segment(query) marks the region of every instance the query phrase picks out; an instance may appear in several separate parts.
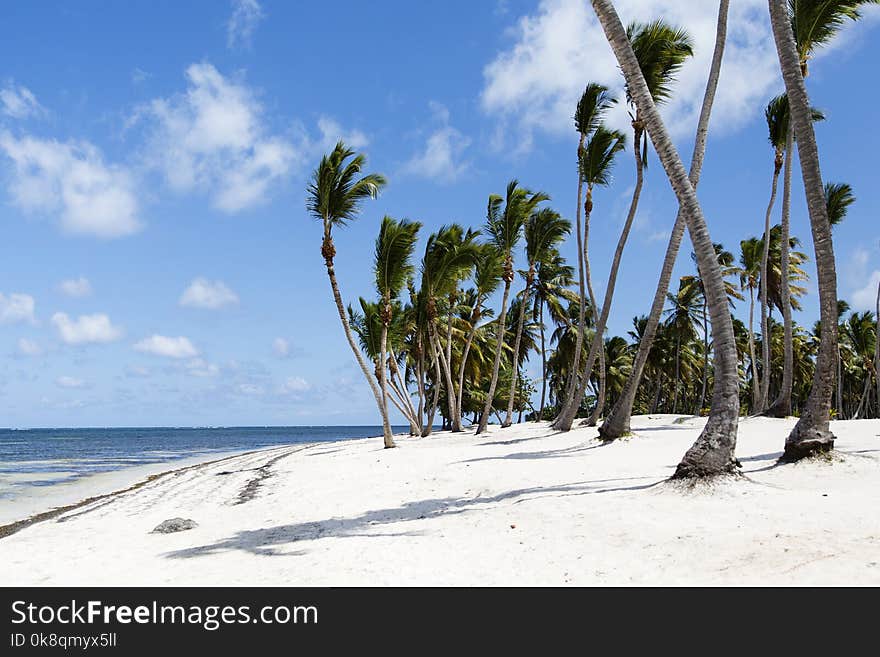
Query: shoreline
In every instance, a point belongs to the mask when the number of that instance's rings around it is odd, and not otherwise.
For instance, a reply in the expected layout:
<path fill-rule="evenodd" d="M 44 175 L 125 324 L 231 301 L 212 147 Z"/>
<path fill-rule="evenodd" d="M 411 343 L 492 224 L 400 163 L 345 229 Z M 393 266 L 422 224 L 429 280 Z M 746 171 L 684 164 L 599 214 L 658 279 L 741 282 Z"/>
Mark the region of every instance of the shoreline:
<path fill-rule="evenodd" d="M 834 421 L 831 426 L 838 438 L 835 458 L 781 466 L 776 462 L 795 419 L 750 418 L 741 420 L 737 450 L 744 476 L 688 488 L 666 483 L 677 463 L 702 428 L 705 417 L 658 415 L 633 417 L 634 436 L 603 446 L 595 428 L 581 427 L 567 433 L 553 432 L 545 422 L 491 428 L 487 434 L 437 432 L 428 438 L 397 436 L 398 449 L 384 450 L 381 437 L 273 447 L 164 472 L 135 486 L 35 520 L 0 539 L 0 580 L 7 586 L 336 586 L 761 585 L 880 585 L 880 487 L 880 420 Z M 170 534 L 151 533 L 162 521 L 178 517 L 194 520 L 195 528 Z"/>
<path fill-rule="evenodd" d="M 3 501 L 10 506 L 10 512 L 0 512 L 0 539 L 15 533 L 26 526 L 52 518 L 85 505 L 137 489 L 162 477 L 234 458 L 290 445 L 279 445 L 243 451 L 237 450 L 181 458 L 171 461 L 133 466 L 81 476 L 72 481 L 57 484 L 47 488 L 42 495 L 27 495 Z M 178 466 L 168 470 L 170 463 Z"/>

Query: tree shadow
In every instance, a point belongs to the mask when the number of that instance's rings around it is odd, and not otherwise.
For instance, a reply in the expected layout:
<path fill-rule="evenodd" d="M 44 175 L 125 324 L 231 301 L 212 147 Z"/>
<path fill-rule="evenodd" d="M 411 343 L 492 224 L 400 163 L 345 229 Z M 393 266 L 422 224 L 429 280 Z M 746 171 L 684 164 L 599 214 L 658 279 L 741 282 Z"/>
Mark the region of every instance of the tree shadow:
<path fill-rule="evenodd" d="M 243 530 L 217 542 L 164 553 L 165 558 L 182 559 L 209 555 L 227 551 L 238 550 L 261 556 L 298 556 L 307 553 L 303 550 L 283 552 L 277 547 L 300 541 L 314 540 L 325 538 L 421 536 L 426 533 L 422 530 L 379 532 L 371 530 L 396 523 L 427 520 L 481 510 L 503 501 L 514 500 L 514 504 L 544 497 L 554 497 L 640 490 L 650 488 L 664 482 L 665 478 L 658 480 L 648 477 L 625 477 L 510 490 L 492 496 L 448 497 L 406 502 L 397 507 L 368 511 L 352 518 L 332 518 L 320 521 L 289 524 L 253 530 Z M 596 486 L 604 483 L 651 479 L 650 483 L 625 486 Z"/>
<path fill-rule="evenodd" d="M 529 436 L 515 439 L 494 441 L 478 443 L 479 446 L 506 446 L 543 438 L 547 438 L 561 433 L 557 431 L 552 431 L 552 432 L 535 436 Z"/>
<path fill-rule="evenodd" d="M 471 463 L 488 461 L 507 460 L 526 460 L 550 458 L 559 458 L 578 455 L 586 451 L 607 446 L 604 442 L 591 445 L 584 444 L 566 448 L 533 452 L 517 452 L 500 456 L 475 458 L 457 462 L 458 463 Z"/>

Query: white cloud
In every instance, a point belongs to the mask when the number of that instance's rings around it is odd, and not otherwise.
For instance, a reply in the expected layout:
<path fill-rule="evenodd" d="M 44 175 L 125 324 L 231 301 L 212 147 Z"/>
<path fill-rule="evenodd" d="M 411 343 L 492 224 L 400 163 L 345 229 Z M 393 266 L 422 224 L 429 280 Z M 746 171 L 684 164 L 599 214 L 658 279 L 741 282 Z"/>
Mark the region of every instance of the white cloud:
<path fill-rule="evenodd" d="M 135 350 L 160 356 L 178 359 L 189 358 L 194 358 L 198 355 L 198 351 L 193 345 L 188 338 L 182 336 L 176 337 L 169 337 L 155 334 L 147 338 L 143 339 L 134 345 Z"/>
<path fill-rule="evenodd" d="M 876 300 L 878 289 L 878 285 L 880 285 L 880 271 L 874 270 L 868 277 L 867 281 L 863 287 L 854 289 L 851 296 L 852 302 L 852 306 L 854 310 L 869 310 L 874 311 L 876 306 Z"/>
<path fill-rule="evenodd" d="M 43 353 L 42 349 L 38 343 L 28 338 L 20 338 L 18 341 L 18 349 L 21 354 L 27 356 L 38 356 Z"/>
<path fill-rule="evenodd" d="M 424 147 L 404 165 L 403 172 L 442 182 L 451 182 L 459 178 L 469 167 L 471 163 L 462 161 L 462 155 L 472 141 L 449 124 L 449 110 L 439 103 L 431 102 L 429 105 L 439 127 L 427 137 Z"/>
<path fill-rule="evenodd" d="M 105 163 L 99 149 L 87 142 L 67 143 L 27 136 L 19 138 L 4 130 L 0 135 L 0 149 L 14 162 L 14 171 L 8 182 L 8 190 L 15 204 L 26 212 L 40 212 L 59 216 L 62 229 L 69 233 L 91 235 L 103 238 L 121 237 L 139 231 L 141 224 L 138 215 L 138 205 L 132 177 L 126 168 Z"/>
<path fill-rule="evenodd" d="M 287 357 L 290 353 L 290 346 L 289 341 L 284 338 L 278 337 L 273 342 L 273 350 L 275 354 L 281 357 Z"/>
<path fill-rule="evenodd" d="M 88 279 L 83 276 L 78 277 L 80 278 L 64 280 L 59 284 L 59 288 L 62 293 L 70 297 L 77 298 L 85 297 L 92 294 L 92 288 Z"/>
<path fill-rule="evenodd" d="M 316 146 L 318 151 L 323 152 L 331 150 L 340 139 L 348 146 L 356 150 L 366 147 L 369 143 L 368 137 L 362 132 L 358 130 L 346 130 L 334 119 L 328 116 L 322 116 L 318 118 L 317 126 L 321 136 Z"/>
<path fill-rule="evenodd" d="M 85 386 L 85 382 L 81 379 L 76 378 L 68 376 L 61 376 L 56 379 L 55 383 L 60 387 L 65 388 L 81 388 Z"/>
<path fill-rule="evenodd" d="M 35 301 L 33 297 L 27 294 L 16 293 L 12 293 L 7 296 L 0 292 L 0 324 L 29 323 L 35 325 L 36 321 L 34 313 L 35 309 Z"/>
<path fill-rule="evenodd" d="M 33 116 L 41 116 L 46 114 L 46 110 L 40 104 L 32 92 L 25 87 L 10 82 L 7 86 L 0 90 L 0 105 L 2 105 L 2 113 L 16 119 L 24 119 Z"/>
<path fill-rule="evenodd" d="M 118 340 L 123 334 L 122 329 L 113 325 L 106 314 L 81 315 L 73 321 L 66 313 L 58 312 L 52 316 L 51 321 L 56 327 L 63 342 L 73 345 L 96 343 L 108 343 Z"/>
<path fill-rule="evenodd" d="M 515 123 L 517 144 L 520 150 L 529 148 L 531 132 L 541 130 L 556 134 L 574 133 L 572 114 L 584 86 L 591 81 L 606 84 L 614 90 L 621 101 L 609 117 L 609 124 L 630 131 L 623 93 L 623 80 L 616 61 L 589 4 L 580 0 L 542 0 L 536 13 L 521 18 L 512 31 L 516 41 L 485 67 L 481 103 L 484 111 L 502 121 Z M 766 0 L 741 0 L 730 5 L 728 32 L 721 77 L 712 114 L 713 132 L 731 132 L 760 113 L 770 96 L 782 91 L 782 84 L 768 19 Z M 649 21 L 661 16 L 670 23 L 686 28 L 694 40 L 695 55 L 683 67 L 675 84 L 673 98 L 661 111 L 673 136 L 693 135 L 699 113 L 714 45 L 718 5 L 714 2 L 671 3 L 658 0 L 619 0 L 615 4 L 624 23 L 634 20 Z"/>
<path fill-rule="evenodd" d="M 171 187 L 178 191 L 198 190 L 210 194 L 216 208 L 228 213 L 234 213 L 264 202 L 267 198 L 270 186 L 284 178 L 295 165 L 302 162 L 302 153 L 286 138 L 269 134 L 263 120 L 263 109 L 250 89 L 243 84 L 226 78 L 209 63 L 191 64 L 186 71 L 188 86 L 186 93 L 154 100 L 147 106 L 140 109 L 134 120 L 149 116 L 155 123 L 148 151 L 148 163 L 160 169 Z"/>
<path fill-rule="evenodd" d="M 198 377 L 213 377 L 218 375 L 221 369 L 215 364 L 206 362 L 204 359 L 196 358 L 187 363 L 186 368 L 187 371 L 190 375 Z"/>
<path fill-rule="evenodd" d="M 258 24 L 265 17 L 262 8 L 257 0 L 232 0 L 233 12 L 227 24 L 227 46 L 232 48 L 238 45 L 250 46 L 252 37 Z"/>
<path fill-rule="evenodd" d="M 287 394 L 296 394 L 305 392 L 311 389 L 311 385 L 303 378 L 298 376 L 287 378 L 281 387 L 281 392 Z"/>
<path fill-rule="evenodd" d="M 201 277 L 192 281 L 180 297 L 179 304 L 183 306 L 206 309 L 218 309 L 228 305 L 237 304 L 239 300 L 238 296 L 222 281 L 211 281 Z"/>

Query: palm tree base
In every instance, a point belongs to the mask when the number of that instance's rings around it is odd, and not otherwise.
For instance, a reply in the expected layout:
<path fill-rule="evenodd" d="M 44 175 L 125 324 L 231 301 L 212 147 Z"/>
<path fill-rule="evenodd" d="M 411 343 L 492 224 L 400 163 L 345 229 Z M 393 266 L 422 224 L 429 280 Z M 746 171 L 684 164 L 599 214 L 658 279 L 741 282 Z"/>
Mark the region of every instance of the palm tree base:
<path fill-rule="evenodd" d="M 829 432 L 821 432 L 810 429 L 810 436 L 794 439 L 790 436 L 785 445 L 784 453 L 779 459 L 779 463 L 792 463 L 797 462 L 805 458 L 827 454 L 833 451 L 835 439 L 834 435 Z"/>
<path fill-rule="evenodd" d="M 791 416 L 791 407 L 790 402 L 785 402 L 778 400 L 762 413 L 765 417 L 784 418 Z"/>
<path fill-rule="evenodd" d="M 604 442 L 609 443 L 615 440 L 632 434 L 628 421 L 625 425 L 622 423 L 614 423 L 613 416 L 605 420 L 599 428 L 599 439 Z"/>

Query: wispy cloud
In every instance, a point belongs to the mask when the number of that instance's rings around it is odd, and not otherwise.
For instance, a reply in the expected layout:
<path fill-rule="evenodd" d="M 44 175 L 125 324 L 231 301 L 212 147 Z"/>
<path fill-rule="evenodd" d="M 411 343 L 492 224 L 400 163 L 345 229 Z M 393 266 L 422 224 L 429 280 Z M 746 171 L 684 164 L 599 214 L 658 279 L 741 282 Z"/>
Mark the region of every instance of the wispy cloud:
<path fill-rule="evenodd" d="M 0 324 L 28 323 L 32 324 L 36 324 L 35 311 L 35 300 L 31 295 L 20 293 L 12 293 L 7 296 L 0 292 Z"/>
<path fill-rule="evenodd" d="M 92 294 L 92 288 L 89 280 L 83 276 L 78 277 L 80 278 L 63 280 L 59 285 L 59 290 L 68 297 L 76 298 L 80 298 L 88 296 Z"/>
<path fill-rule="evenodd" d="M 422 148 L 404 164 L 402 172 L 441 182 L 453 182 L 469 169 L 470 163 L 463 160 L 463 154 L 472 141 L 449 123 L 450 116 L 447 107 L 432 101 L 429 105 L 437 127 L 427 137 Z"/>
<path fill-rule="evenodd" d="M 233 0 L 232 5 L 233 10 L 227 25 L 227 44 L 229 48 L 242 47 L 250 47 L 253 35 L 258 25 L 265 15 L 260 4 L 257 0 Z"/>
<path fill-rule="evenodd" d="M 138 342 L 133 347 L 135 350 L 151 354 L 175 359 L 194 358 L 198 355 L 198 351 L 186 336 L 171 337 L 155 334 Z"/>
<path fill-rule="evenodd" d="M 205 309 L 219 309 L 226 306 L 237 304 L 239 300 L 238 295 L 223 282 L 219 280 L 213 281 L 200 277 L 192 281 L 182 294 L 179 300 L 181 306 Z"/>
<path fill-rule="evenodd" d="M 0 89 L 0 111 L 7 116 L 17 119 L 23 119 L 34 117 L 45 116 L 47 113 L 46 109 L 38 102 L 34 94 L 27 88 L 10 82 L 4 88 Z"/>
<path fill-rule="evenodd" d="M 58 312 L 52 316 L 51 321 L 55 326 L 62 341 L 67 344 L 76 345 L 99 343 L 107 343 L 115 341 L 122 337 L 123 333 L 121 328 L 112 324 L 108 316 L 103 314 L 82 315 L 72 320 L 66 313 Z"/>

